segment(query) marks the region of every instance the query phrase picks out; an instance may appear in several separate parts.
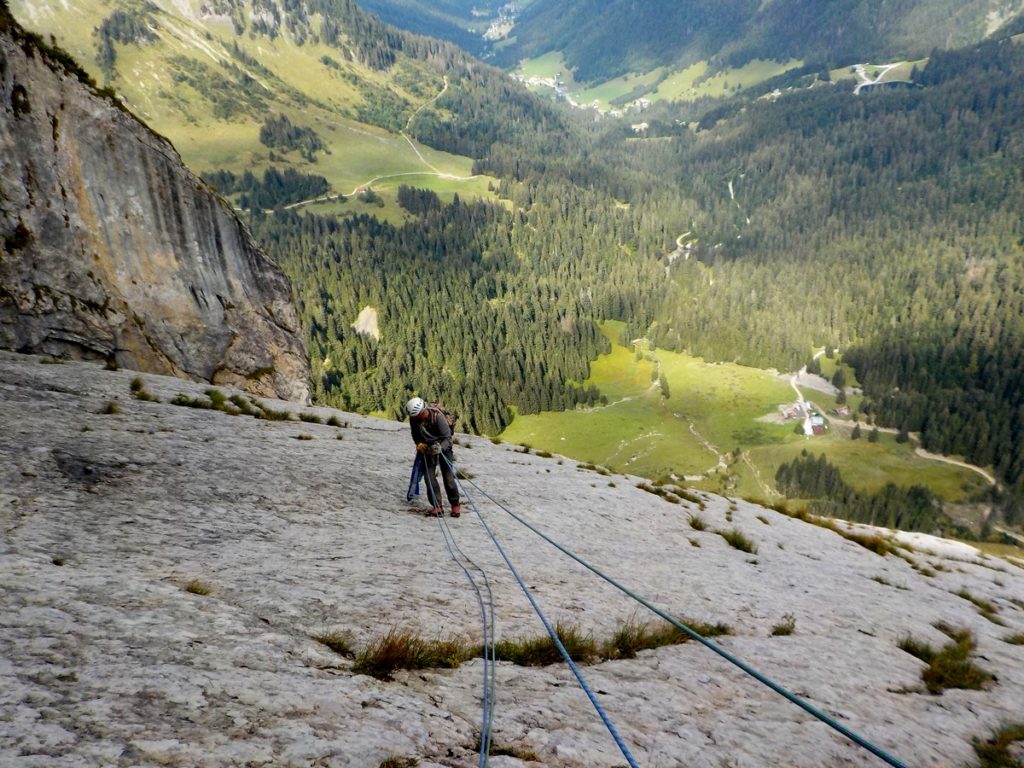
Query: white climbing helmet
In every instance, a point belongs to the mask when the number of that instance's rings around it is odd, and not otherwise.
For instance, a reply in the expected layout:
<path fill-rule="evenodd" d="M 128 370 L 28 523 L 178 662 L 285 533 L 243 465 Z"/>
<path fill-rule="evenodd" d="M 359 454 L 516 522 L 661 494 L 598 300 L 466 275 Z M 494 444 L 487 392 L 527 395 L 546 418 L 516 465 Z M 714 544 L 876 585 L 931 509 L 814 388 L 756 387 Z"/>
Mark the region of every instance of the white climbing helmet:
<path fill-rule="evenodd" d="M 413 397 L 406 403 L 406 410 L 410 417 L 416 417 L 425 409 L 426 405 L 424 400 L 419 397 Z"/>

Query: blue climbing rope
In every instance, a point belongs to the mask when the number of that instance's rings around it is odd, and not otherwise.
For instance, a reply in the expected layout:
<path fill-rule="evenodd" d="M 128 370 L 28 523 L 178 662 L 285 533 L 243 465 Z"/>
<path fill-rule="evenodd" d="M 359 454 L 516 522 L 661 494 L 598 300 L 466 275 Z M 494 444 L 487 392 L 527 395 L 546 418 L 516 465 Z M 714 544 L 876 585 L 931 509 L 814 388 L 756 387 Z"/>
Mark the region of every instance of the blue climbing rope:
<path fill-rule="evenodd" d="M 639 768 L 639 766 L 585 679 L 536 601 L 523 581 L 504 549 L 481 513 L 472 497 L 464 489 L 456 473 L 456 481 L 459 485 L 460 490 L 466 497 L 471 507 L 509 568 L 516 581 L 544 626 L 559 652 L 575 676 L 631 768 Z M 445 461 L 455 472 L 454 466 L 441 454 Z M 477 486 L 470 481 L 473 486 L 479 490 Z"/>
<path fill-rule="evenodd" d="M 470 484 L 482 495 L 520 523 L 566 555 L 659 616 L 690 637 L 714 652 L 805 711 L 895 768 L 907 768 L 906 764 L 846 727 L 814 706 L 752 668 L 740 659 L 676 619 L 578 556 L 514 513 L 488 494 L 469 479 Z"/>
<path fill-rule="evenodd" d="M 494 654 L 494 607 L 493 594 L 486 572 L 470 559 L 458 545 L 443 516 L 438 516 L 438 525 L 452 560 L 459 566 L 475 591 L 482 618 L 483 628 L 484 655 L 481 738 L 480 745 L 479 768 L 486 768 L 491 744 L 491 727 L 493 723 L 494 689 L 495 685 L 494 665 L 497 659 L 489 659 L 488 653 Z M 490 610 L 489 617 L 485 606 L 481 589 L 465 565 L 456 554 L 456 550 L 460 556 L 482 575 L 487 593 Z"/>

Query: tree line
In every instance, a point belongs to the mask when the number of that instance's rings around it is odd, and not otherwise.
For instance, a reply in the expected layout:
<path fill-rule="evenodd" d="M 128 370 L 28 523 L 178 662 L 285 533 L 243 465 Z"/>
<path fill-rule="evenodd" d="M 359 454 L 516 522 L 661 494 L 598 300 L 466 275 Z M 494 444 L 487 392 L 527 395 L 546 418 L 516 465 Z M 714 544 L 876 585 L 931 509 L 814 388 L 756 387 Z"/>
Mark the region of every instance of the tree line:
<path fill-rule="evenodd" d="M 963 537 L 967 532 L 955 525 L 943 512 L 940 505 L 928 489 L 917 484 L 902 488 L 890 482 L 877 493 L 860 493 L 844 482 L 839 471 L 823 454 L 816 457 L 804 450 L 799 457 L 780 466 L 774 479 L 780 492 L 791 498 L 811 499 L 810 511 L 816 514 L 890 528 L 940 534 L 953 533 Z"/>
<path fill-rule="evenodd" d="M 247 170 L 240 176 L 225 170 L 201 173 L 201 178 L 223 196 L 238 194 L 238 206 L 244 209 L 260 211 L 275 208 L 326 194 L 329 190 L 329 183 L 323 176 L 301 173 L 292 168 L 287 168 L 282 171 L 271 165 L 264 172 L 261 178 L 257 178 L 253 173 Z"/>

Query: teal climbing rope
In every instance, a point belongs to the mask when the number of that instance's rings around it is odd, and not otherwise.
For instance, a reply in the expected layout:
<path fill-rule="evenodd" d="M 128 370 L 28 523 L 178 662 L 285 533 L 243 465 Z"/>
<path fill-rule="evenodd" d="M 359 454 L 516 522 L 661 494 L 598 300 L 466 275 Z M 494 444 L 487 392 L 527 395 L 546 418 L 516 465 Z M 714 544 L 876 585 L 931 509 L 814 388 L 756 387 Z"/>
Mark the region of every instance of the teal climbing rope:
<path fill-rule="evenodd" d="M 638 764 L 612 722 L 563 644 L 547 618 L 521 578 L 517 570 L 478 508 L 474 500 L 465 490 L 464 486 L 459 482 L 460 490 L 469 502 L 471 507 L 508 567 L 513 576 L 547 631 L 553 642 L 581 686 L 631 768 L 639 768 Z M 456 468 L 441 454 L 454 473 Z M 458 472 L 456 476 L 458 483 Z"/>
<path fill-rule="evenodd" d="M 734 655 L 657 607 L 644 598 L 607 575 L 574 553 L 510 510 L 488 494 L 470 479 L 470 484 L 481 494 L 521 524 L 563 553 L 689 636 L 788 700 L 888 764 L 897 768 L 907 768 L 907 765 L 853 731 L 847 728 L 814 706 L 754 669 Z"/>
<path fill-rule="evenodd" d="M 494 672 L 496 661 L 493 593 L 486 572 L 464 553 L 455 540 L 454 535 L 442 516 L 437 518 L 439 528 L 451 558 L 460 568 L 476 593 L 478 605 L 482 616 L 484 652 L 481 735 L 478 768 L 486 768 L 492 741 L 493 713 L 495 700 L 496 677 Z M 481 575 L 488 595 L 490 614 L 485 606 L 482 591 L 463 561 L 459 559 L 459 555 Z"/>

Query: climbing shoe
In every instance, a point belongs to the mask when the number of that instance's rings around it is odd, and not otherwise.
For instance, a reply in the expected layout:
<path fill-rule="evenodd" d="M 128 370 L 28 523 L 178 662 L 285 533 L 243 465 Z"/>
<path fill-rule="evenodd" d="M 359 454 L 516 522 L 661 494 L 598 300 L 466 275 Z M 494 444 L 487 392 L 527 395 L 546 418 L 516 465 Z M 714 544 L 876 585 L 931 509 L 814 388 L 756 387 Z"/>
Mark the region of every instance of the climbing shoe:
<path fill-rule="evenodd" d="M 439 517 L 442 513 L 442 509 L 439 507 L 433 507 L 427 514 L 428 516 L 433 517 Z"/>
<path fill-rule="evenodd" d="M 450 515 L 452 518 L 456 518 L 460 517 L 461 513 L 461 509 L 460 505 L 454 505 L 451 509 Z"/>

